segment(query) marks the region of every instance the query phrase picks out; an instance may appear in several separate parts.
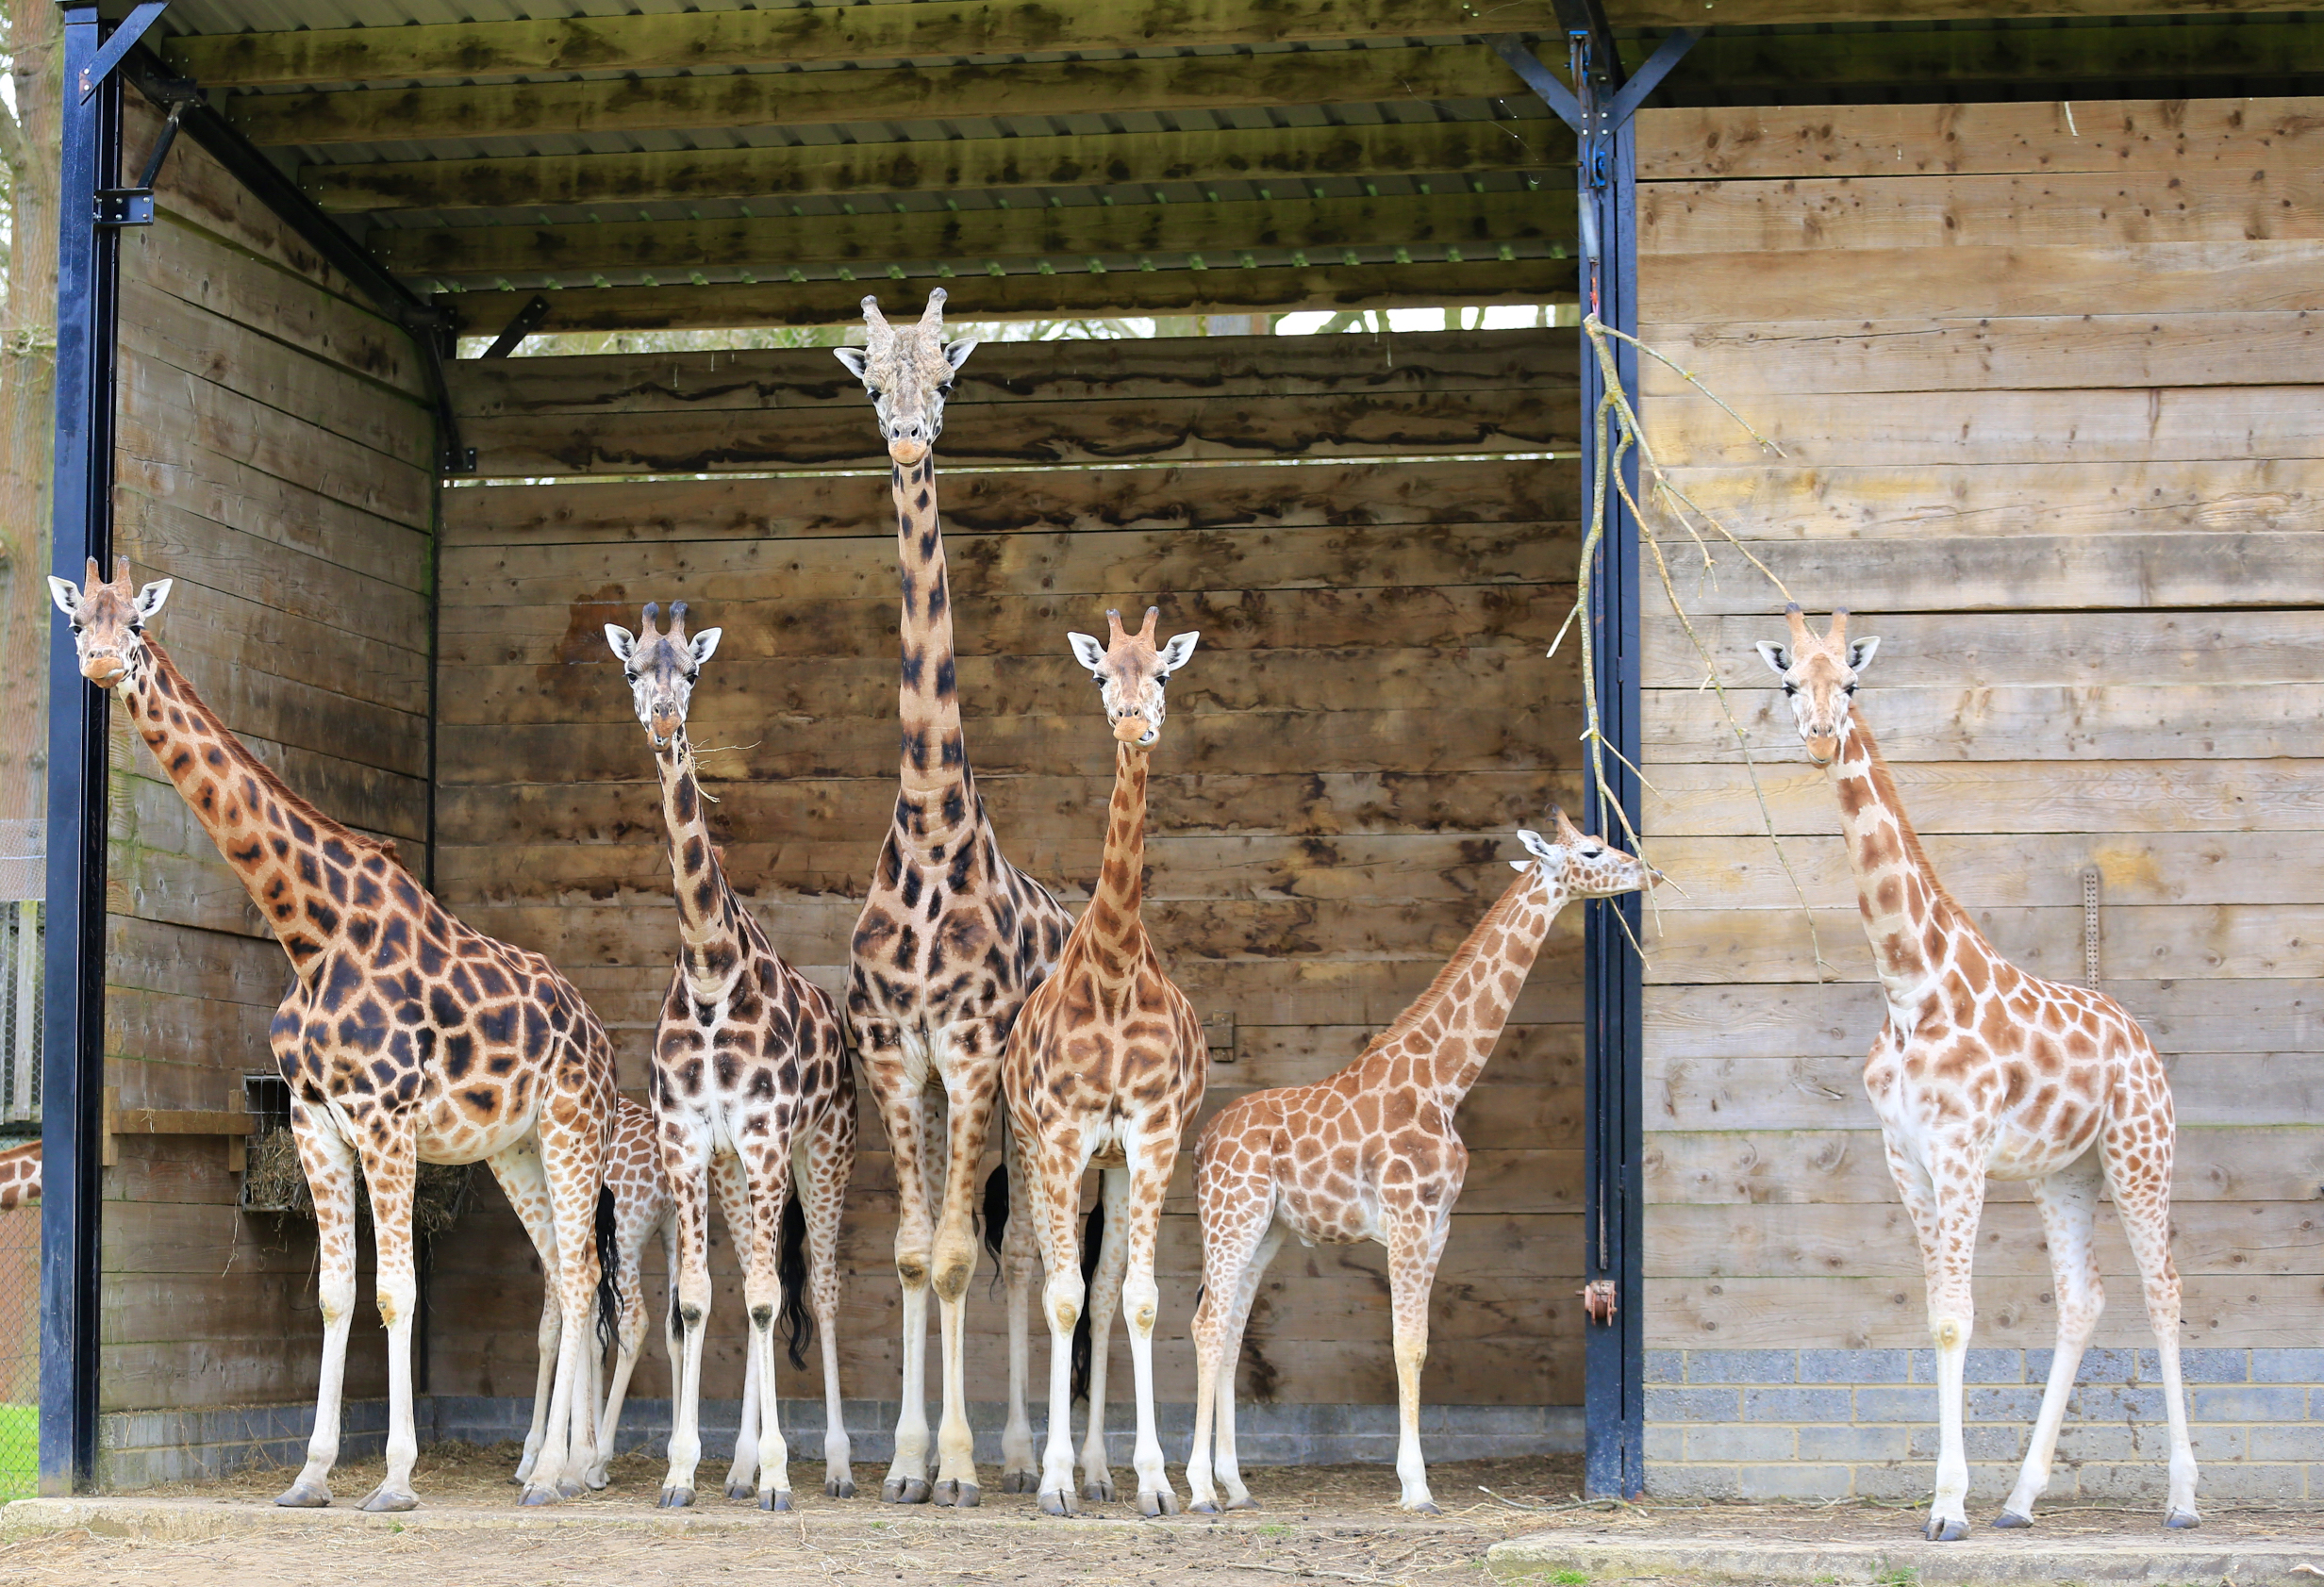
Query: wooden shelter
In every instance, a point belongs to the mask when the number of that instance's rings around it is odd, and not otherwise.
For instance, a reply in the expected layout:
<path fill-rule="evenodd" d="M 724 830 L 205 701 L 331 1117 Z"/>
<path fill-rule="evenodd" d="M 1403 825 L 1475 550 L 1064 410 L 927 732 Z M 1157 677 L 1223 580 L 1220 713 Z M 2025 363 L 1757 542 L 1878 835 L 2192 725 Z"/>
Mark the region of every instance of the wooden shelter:
<path fill-rule="evenodd" d="M 2250 940 L 2299 934 L 2299 866 L 2268 862 L 2309 807 L 2294 705 L 2209 680 L 2084 707 L 2114 667 L 2198 650 L 2196 607 L 2298 605 L 2316 589 L 2298 471 L 2237 405 L 2305 342 L 2295 260 L 2313 224 L 2297 105 L 2319 90 L 2324 30 L 2229 5 L 1109 3 L 1044 11 L 992 0 L 483 19 L 460 5 L 183 0 L 99 85 L 67 134 L 67 195 L 158 175 L 67 232 L 91 290 L 61 337 L 58 569 L 117 546 L 181 582 L 158 628 L 198 687 L 320 804 L 392 838 L 456 911 L 552 956 L 614 1027 L 625 1084 L 639 1085 L 672 923 L 649 765 L 600 628 L 685 598 L 725 639 L 696 708 L 732 866 L 779 948 L 828 985 L 893 788 L 892 538 L 861 390 L 823 345 L 505 355 L 530 332 L 769 331 L 852 322 L 867 291 L 895 313 L 945 286 L 954 322 L 1160 317 L 1205 336 L 992 343 L 967 364 L 940 447 L 971 750 L 1013 856 L 1081 898 L 1101 835 L 1106 762 L 1062 636 L 1114 604 L 1203 630 L 1154 788 L 1150 918 L 1213 1033 L 1213 1104 L 1348 1058 L 1424 984 L 1497 886 L 1510 829 L 1583 800 L 1574 649 L 1543 659 L 1572 601 L 1592 376 L 1569 328 L 1595 258 L 1603 306 L 1773 426 L 1805 461 L 1768 471 L 1656 376 L 1645 410 L 1743 532 L 1810 558 L 1784 572 L 1815 601 L 1899 614 L 1884 661 L 1917 718 L 1950 735 L 1893 753 L 2016 769 L 1973 784 L 1992 818 L 1955 854 L 2030 879 L 2018 951 L 2082 921 L 2053 897 L 2087 863 L 2110 941 L 2179 944 L 2221 907 Z M 1790 944 L 1797 918 L 1618 526 L 1588 635 L 1618 744 L 1655 792 L 1618 780 L 1695 900 L 1664 914 L 1642 969 L 1608 909 L 1569 917 L 1462 1123 L 1475 1160 L 1439 1284 L 1428 1393 L 1438 1456 L 1578 1446 L 1594 1480 L 1742 1484 L 1746 1464 L 1853 1481 L 1902 1454 L 1828 1459 L 1796 1415 L 1781 1453 L 1734 1380 L 1735 1417 L 1652 1384 L 1774 1367 L 1716 1354 L 1788 1316 L 1836 1348 L 1901 1348 L 1909 1309 L 1865 1319 L 1908 1248 L 1865 1158 L 1851 1050 L 1864 989 L 1815 984 Z M 311 1260 L 294 1224 L 239 1209 L 246 1075 L 266 1068 L 281 953 L 134 739 L 65 669 L 54 700 L 47 1281 L 58 1346 L 42 1393 L 52 1482 L 191 1474 L 299 1444 L 313 1390 Z M 1384 1454 L 1393 1430 L 1380 1253 L 1294 1251 L 1277 1268 L 1251 1335 L 1247 1459 Z M 424 1424 L 440 1437 L 520 1431 L 531 1381 L 538 1275 L 495 1190 L 430 1249 Z M 870 1127 L 844 1247 L 847 1394 L 885 1403 L 895 1382 L 896 1301 L 881 1135 Z M 1253 335 L 1278 313 L 1531 306 L 1534 325 L 1308 338 Z M 1163 1398 L 1188 1397 L 1198 1239 L 1183 1195 L 1165 1222 Z M 2068 479 L 2042 446 L 2088 444 L 2034 375 L 2053 350 L 2097 358 L 2110 450 Z M 1569 29 L 1592 41 L 1582 107 L 1603 107 L 1634 68 L 1677 59 L 1635 121 L 1596 124 L 1576 225 Z M 2219 961 L 2249 985 L 2238 1024 L 2294 1051 L 2297 953 Z M 2140 757 L 2203 765 L 2181 841 L 2136 816 Z M 1694 608 L 1735 654 L 1777 603 L 1732 567 Z M 2304 1136 L 2280 1128 L 2279 1177 L 2221 1215 L 2295 1233 Z M 2010 440 L 1913 438 L 1943 405 L 2017 404 Z M 2316 1262 L 2248 1304 L 2238 1349 L 2284 1329 Z M 713 1312 L 713 1394 L 739 1391 L 739 1298 Z M 2188 1117 L 2288 1125 L 2298 1107 L 2236 1090 Z M 2114 774 L 2055 816 L 2057 771 L 2038 743 Z M 1826 830 L 1779 740 L 1785 830 Z M 2223 596 L 2216 552 L 2233 535 L 2269 582 Z M 971 1305 L 975 1374 L 999 1364 L 997 1300 Z M 1915 642 L 1960 612 L 1997 636 L 1968 651 Z M 2251 768 L 2157 725 L 2183 704 Z M 1792 323 L 1890 320 L 1921 327 L 1909 343 Z M 105 66 L 93 7 L 73 8 L 75 61 Z M 2296 667 L 2305 630 L 2278 609 L 2267 664 Z M 2038 547 L 2013 511 L 2080 503 Z M 881 1458 L 892 1406 L 867 1404 L 857 1457 Z M 1819 904 L 1835 873 L 1811 841 L 1793 846 Z M 358 1327 L 349 1397 L 382 1387 Z M 1585 1323 L 1585 1279 L 1615 1283 L 1611 1319 Z"/>

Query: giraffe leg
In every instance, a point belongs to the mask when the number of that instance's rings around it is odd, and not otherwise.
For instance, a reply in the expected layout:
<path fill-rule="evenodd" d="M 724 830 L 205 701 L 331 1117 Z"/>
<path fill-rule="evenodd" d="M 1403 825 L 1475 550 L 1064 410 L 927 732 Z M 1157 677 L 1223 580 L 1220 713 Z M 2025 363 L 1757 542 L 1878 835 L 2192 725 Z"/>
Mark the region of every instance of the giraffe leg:
<path fill-rule="evenodd" d="M 2082 1358 L 2104 1307 L 2104 1298 L 2092 1232 L 2100 1184 L 2100 1154 L 2093 1149 L 2066 1168 L 2031 1186 L 2040 1211 L 2050 1257 L 2058 1315 L 2057 1340 L 2041 1406 L 2017 1482 L 1994 1525 L 2002 1529 L 2031 1526 L 2035 1503 L 2049 1481 L 2056 1442 Z"/>
<path fill-rule="evenodd" d="M 1030 1347 L 1029 1335 L 1034 1286 L 1038 1268 L 1038 1238 L 1013 1129 L 1004 1120 L 1004 1159 L 1012 1213 L 1003 1235 L 1001 1260 L 1008 1309 L 1009 1395 L 1007 1417 L 1002 1439 L 1003 1493 L 1035 1493 L 1040 1481 L 1027 1404 Z"/>
<path fill-rule="evenodd" d="M 789 1194 L 790 1141 L 761 1134 L 744 1144 L 751 1202 L 751 1236 L 744 1266 L 744 1296 L 749 1325 L 748 1347 L 756 1374 L 758 1396 L 741 1428 L 738 1442 L 755 1440 L 758 1468 L 757 1503 L 763 1511 L 788 1511 L 792 1508 L 786 1442 L 780 1430 L 774 1359 L 774 1324 L 784 1305 L 777 1253 L 786 1200 Z"/>
<path fill-rule="evenodd" d="M 794 1167 L 795 1193 L 802 1194 L 806 1231 L 810 1304 L 819 1332 L 826 1398 L 825 1496 L 845 1498 L 855 1496 L 851 1444 L 844 1423 L 838 1364 L 839 1283 L 837 1263 L 845 1193 L 854 1171 L 856 1123 L 853 1097 L 843 1091 L 823 1113 Z"/>
<path fill-rule="evenodd" d="M 758 1358 L 746 1348 L 745 1379 L 735 1449 L 723 1484 L 724 1496 L 730 1500 L 755 1499 L 758 1448 L 755 1434 L 760 1388 Z M 753 1221 L 747 1178 L 739 1156 L 715 1156 L 711 1165 L 712 1184 L 732 1247 L 739 1257 L 751 1250 Z"/>
<path fill-rule="evenodd" d="M 1154 1274 L 1158 1228 L 1179 1136 L 1180 1121 L 1173 1116 L 1167 1133 L 1132 1140 L 1128 1148 L 1127 1261 L 1120 1299 L 1129 1330 L 1137 1404 L 1137 1436 L 1132 1463 L 1138 1478 L 1137 1500 L 1141 1513 L 1149 1518 L 1179 1513 L 1179 1500 L 1169 1480 L 1155 1423 L 1152 1343 L 1159 1314 L 1159 1295 Z"/>
<path fill-rule="evenodd" d="M 538 1337 L 540 1352 L 531 1431 L 514 1482 L 529 1487 L 546 1436 L 556 1366 L 562 1345 L 563 1306 L 556 1282 L 556 1246 L 554 1221 L 537 1139 L 529 1136 L 487 1162 L 532 1243 L 543 1273 L 543 1317 Z"/>
<path fill-rule="evenodd" d="M 1087 1298 L 1080 1268 L 1076 1218 L 1078 1183 L 1084 1155 L 1078 1142 L 1039 1141 L 1025 1159 L 1027 1204 L 1018 1215 L 1034 1217 L 1044 1271 L 1043 1308 L 1051 1338 L 1049 1416 L 1038 1496 L 1041 1511 L 1054 1516 L 1077 1514 L 1071 1431 L 1072 1334 Z"/>
<path fill-rule="evenodd" d="M 860 1063 L 871 1081 L 888 1138 L 896 1184 L 895 1260 L 901 1291 L 903 1364 L 900 1403 L 891 1463 L 880 1491 L 883 1502 L 914 1504 L 927 1501 L 930 1437 L 925 1412 L 926 1316 L 933 1229 L 930 1211 L 927 1100 L 918 1067 L 907 1064 L 900 1034 L 890 1027 L 858 1027 Z"/>
<path fill-rule="evenodd" d="M 557 1254 L 554 1272 L 563 1303 L 563 1338 L 569 1347 L 561 1347 L 542 1455 L 521 1502 L 529 1507 L 576 1496 L 587 1491 L 582 1480 L 590 1450 L 589 1341 L 593 1337 L 599 1266 L 594 1236 L 596 1214 L 603 1184 L 603 1114 L 611 1099 L 551 1095 L 540 1108 L 540 1161 L 547 1182 Z M 587 1070 L 578 1054 L 562 1066 L 552 1061 L 551 1073 Z"/>
<path fill-rule="evenodd" d="M 617 1356 L 607 1394 L 599 1418 L 594 1457 L 586 1479 L 588 1487 L 599 1491 L 609 1484 L 609 1464 L 615 1454 L 618 1430 L 627 1389 L 643 1347 L 647 1314 L 642 1281 L 642 1253 L 644 1242 L 657 1231 L 648 1230 L 622 1245 L 621 1277 L 622 1300 L 617 1335 Z M 675 1238 L 667 1212 L 659 1228 L 667 1242 Z"/>
<path fill-rule="evenodd" d="M 411 1220 L 418 1165 L 415 1144 L 407 1128 L 364 1153 L 364 1171 L 372 1204 L 375 1245 L 375 1296 L 388 1336 L 389 1398 L 385 1476 L 376 1489 L 357 1508 L 367 1512 L 406 1512 L 419 1506 L 409 1480 L 417 1453 L 411 1364 L 411 1331 L 418 1297 Z"/>
<path fill-rule="evenodd" d="M 1111 1328 L 1122 1302 L 1128 1246 L 1126 1226 L 1131 1179 L 1126 1168 L 1106 1168 L 1101 1172 L 1101 1194 L 1104 1214 L 1100 1248 L 1087 1300 L 1090 1330 L 1090 1362 L 1087 1387 L 1087 1424 L 1081 1460 L 1083 1476 L 1082 1497 L 1111 1503 L 1117 1496 L 1107 1459 L 1104 1429 Z"/>
<path fill-rule="evenodd" d="M 1934 1185 L 1934 1250 L 1924 1255 L 1929 1300 L 1929 1324 L 1935 1349 L 1939 1403 L 1939 1448 L 1933 1505 L 1923 1533 L 1929 1541 L 1952 1542 L 1967 1536 L 1966 1500 L 1968 1480 L 1964 1433 L 1966 1357 L 1975 1323 L 1971 1266 L 1984 1188 L 1984 1164 L 1965 1148 L 1950 1154 L 1945 1181 Z"/>
<path fill-rule="evenodd" d="M 325 1507 L 332 1501 L 327 1480 L 338 1457 L 345 1354 L 357 1291 L 355 1195 L 356 1153 L 331 1124 L 294 1101 L 292 1127 L 318 1218 L 318 1293 L 324 1326 L 324 1347 L 316 1413 L 306 1463 L 296 1480 L 274 1501 L 282 1507 Z"/>
<path fill-rule="evenodd" d="M 2196 1499 L 2198 1470 L 2189 1434 L 2181 1366 L 2179 1333 L 2182 1290 L 2170 1246 L 2169 1191 L 2175 1145 L 2172 1118 L 2166 1105 L 2158 1133 L 2150 1116 L 2133 1116 L 2110 1125 L 2102 1140 L 2109 1185 L 2133 1254 L 2140 1269 L 2144 1301 L 2155 1335 L 2170 1439 L 2166 1528 L 2186 1529 L 2200 1525 Z"/>
<path fill-rule="evenodd" d="M 660 1134 L 666 1176 L 671 1188 L 678 1237 L 678 1263 L 671 1277 L 676 1323 L 672 1344 L 672 1425 L 668 1446 L 669 1463 L 657 1506 L 681 1509 L 694 1502 L 696 1471 L 701 1453 L 699 1413 L 702 1355 L 712 1291 L 707 1264 L 708 1183 L 712 1154 L 707 1134 L 694 1119 L 667 1121 Z"/>
<path fill-rule="evenodd" d="M 1204 1251 L 1203 1295 L 1191 1324 L 1198 1368 L 1193 1442 L 1186 1468 L 1189 1488 L 1189 1511 L 1216 1514 L 1220 1508 L 1213 1488 L 1214 1435 L 1219 1446 L 1218 1471 L 1228 1485 L 1230 1500 L 1249 1501 L 1235 1467 L 1232 1445 L 1234 1379 L 1243 1317 L 1280 1235 L 1272 1218 L 1272 1187 L 1246 1179 L 1231 1179 L 1225 1170 L 1204 1163 L 1197 1173 Z"/>
<path fill-rule="evenodd" d="M 527 1481 L 536 1463 L 543 1438 L 559 1339 L 561 1309 L 555 1283 L 544 1279 L 542 1314 L 537 1334 L 538 1359 L 536 1385 L 530 1424 L 518 1466 L 509 1480 L 512 1484 L 522 1486 Z"/>
<path fill-rule="evenodd" d="M 966 1412 L 965 1313 L 968 1287 L 978 1260 L 971 1206 L 980 1187 L 976 1171 L 985 1151 L 997 1096 L 1002 1038 L 987 1021 L 950 1027 L 942 1035 L 948 1062 L 941 1067 L 947 1100 L 946 1170 L 932 1253 L 930 1281 L 938 1301 L 943 1396 L 937 1440 L 938 1471 L 931 1496 L 936 1504 L 972 1507 L 980 1501 L 971 1433 Z"/>
<path fill-rule="evenodd" d="M 1401 1486 L 1400 1508 L 1425 1513 L 1441 1513 L 1428 1487 L 1419 1431 L 1421 1375 L 1427 1353 L 1430 1294 L 1450 1221 L 1438 1209 L 1452 1204 L 1450 1196 L 1435 1206 L 1416 1199 L 1391 1214 L 1387 1244 L 1392 1304 L 1393 1348 L 1399 1393 L 1399 1449 L 1396 1467 Z"/>

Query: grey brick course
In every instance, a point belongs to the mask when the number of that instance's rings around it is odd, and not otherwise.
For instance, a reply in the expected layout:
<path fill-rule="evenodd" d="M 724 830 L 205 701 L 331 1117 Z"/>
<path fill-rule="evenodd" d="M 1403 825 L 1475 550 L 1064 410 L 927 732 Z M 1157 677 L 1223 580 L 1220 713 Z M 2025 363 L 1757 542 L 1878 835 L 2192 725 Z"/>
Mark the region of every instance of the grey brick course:
<path fill-rule="evenodd" d="M 1685 1458 L 1694 1462 L 1759 1463 L 1793 1461 L 1797 1452 L 1799 1432 L 1791 1426 L 1762 1426 L 1721 1424 L 1690 1426 L 1685 1429 Z"/>
<path fill-rule="evenodd" d="M 1687 1352 L 1686 1381 L 1699 1384 L 1768 1384 L 1791 1383 L 1798 1380 L 1797 1352 L 1787 1350 L 1700 1350 Z"/>
<path fill-rule="evenodd" d="M 1791 1422 L 1835 1422 L 1849 1419 L 1852 1396 L 1846 1387 L 1748 1388 L 1742 1391 L 1744 1420 L 1754 1422 L 1783 1421 Z"/>
<path fill-rule="evenodd" d="M 1836 1383 L 1851 1384 L 1904 1383 L 1910 1381 L 1910 1352 L 1902 1349 L 1804 1349 L 1799 1352 L 1799 1380 L 1803 1383 Z"/>

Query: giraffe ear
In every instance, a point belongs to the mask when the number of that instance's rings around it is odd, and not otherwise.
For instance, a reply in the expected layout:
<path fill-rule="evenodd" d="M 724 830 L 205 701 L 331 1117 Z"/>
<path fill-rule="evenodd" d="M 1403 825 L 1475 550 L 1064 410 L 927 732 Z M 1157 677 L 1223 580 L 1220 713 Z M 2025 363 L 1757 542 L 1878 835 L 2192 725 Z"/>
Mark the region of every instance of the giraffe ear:
<path fill-rule="evenodd" d="M 1199 631 L 1191 631 L 1170 637 L 1160 653 L 1160 667 L 1166 672 L 1174 672 L 1182 668 L 1193 653 L 1199 638 Z"/>
<path fill-rule="evenodd" d="M 864 349 L 848 346 L 833 348 L 834 355 L 858 379 L 867 379 L 868 352 Z"/>
<path fill-rule="evenodd" d="M 1532 868 L 1531 863 L 1527 861 L 1510 861 L 1513 869 L 1519 872 L 1523 872 Z"/>
<path fill-rule="evenodd" d="M 47 582 L 54 603 L 67 618 L 77 621 L 80 614 L 81 595 L 77 587 L 69 580 L 53 575 L 48 577 Z"/>
<path fill-rule="evenodd" d="M 1546 841 L 1540 835 L 1529 830 L 1520 829 L 1516 835 L 1522 846 L 1538 860 L 1546 862 L 1557 862 L 1562 860 L 1562 851 Z"/>
<path fill-rule="evenodd" d="M 635 636 L 620 625 L 607 623 L 604 630 L 608 644 L 614 655 L 624 667 L 628 666 L 636 653 L 637 640 Z"/>
<path fill-rule="evenodd" d="M 134 609 L 141 623 L 155 617 L 163 606 L 173 587 L 174 580 L 166 578 L 151 582 L 139 591 L 134 600 Z"/>
<path fill-rule="evenodd" d="M 1762 640 L 1755 643 L 1755 649 L 1768 667 L 1780 676 L 1788 672 L 1791 666 L 1791 656 L 1788 647 L 1780 642 Z"/>
<path fill-rule="evenodd" d="M 1093 636 L 1076 632 L 1069 632 L 1069 640 L 1076 657 L 1084 667 L 1095 674 L 1102 676 L 1106 659 L 1106 648 Z"/>
<path fill-rule="evenodd" d="M 694 665 L 697 669 L 707 661 L 716 651 L 723 629 L 712 628 L 701 632 L 693 636 L 689 643 L 689 653 Z"/>
<path fill-rule="evenodd" d="M 952 369 L 956 372 L 979 344 L 978 339 L 968 338 L 954 340 L 944 345 L 942 351 Z"/>
<path fill-rule="evenodd" d="M 1851 671 L 1861 674 L 1871 661 L 1880 644 L 1879 636 L 1867 636 L 1851 642 L 1848 651 L 1848 664 Z"/>

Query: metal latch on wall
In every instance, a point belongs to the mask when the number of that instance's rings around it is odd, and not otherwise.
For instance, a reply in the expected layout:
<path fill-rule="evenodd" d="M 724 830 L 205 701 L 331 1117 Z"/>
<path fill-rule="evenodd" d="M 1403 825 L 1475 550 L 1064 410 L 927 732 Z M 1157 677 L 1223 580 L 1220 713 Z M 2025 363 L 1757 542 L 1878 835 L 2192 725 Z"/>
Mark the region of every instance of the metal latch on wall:
<path fill-rule="evenodd" d="M 1614 1322 L 1618 1310 L 1618 1289 L 1615 1280 L 1600 1279 L 1588 1281 L 1580 1293 L 1584 1299 L 1585 1315 L 1591 1322 L 1601 1326 L 1609 1326 Z"/>

